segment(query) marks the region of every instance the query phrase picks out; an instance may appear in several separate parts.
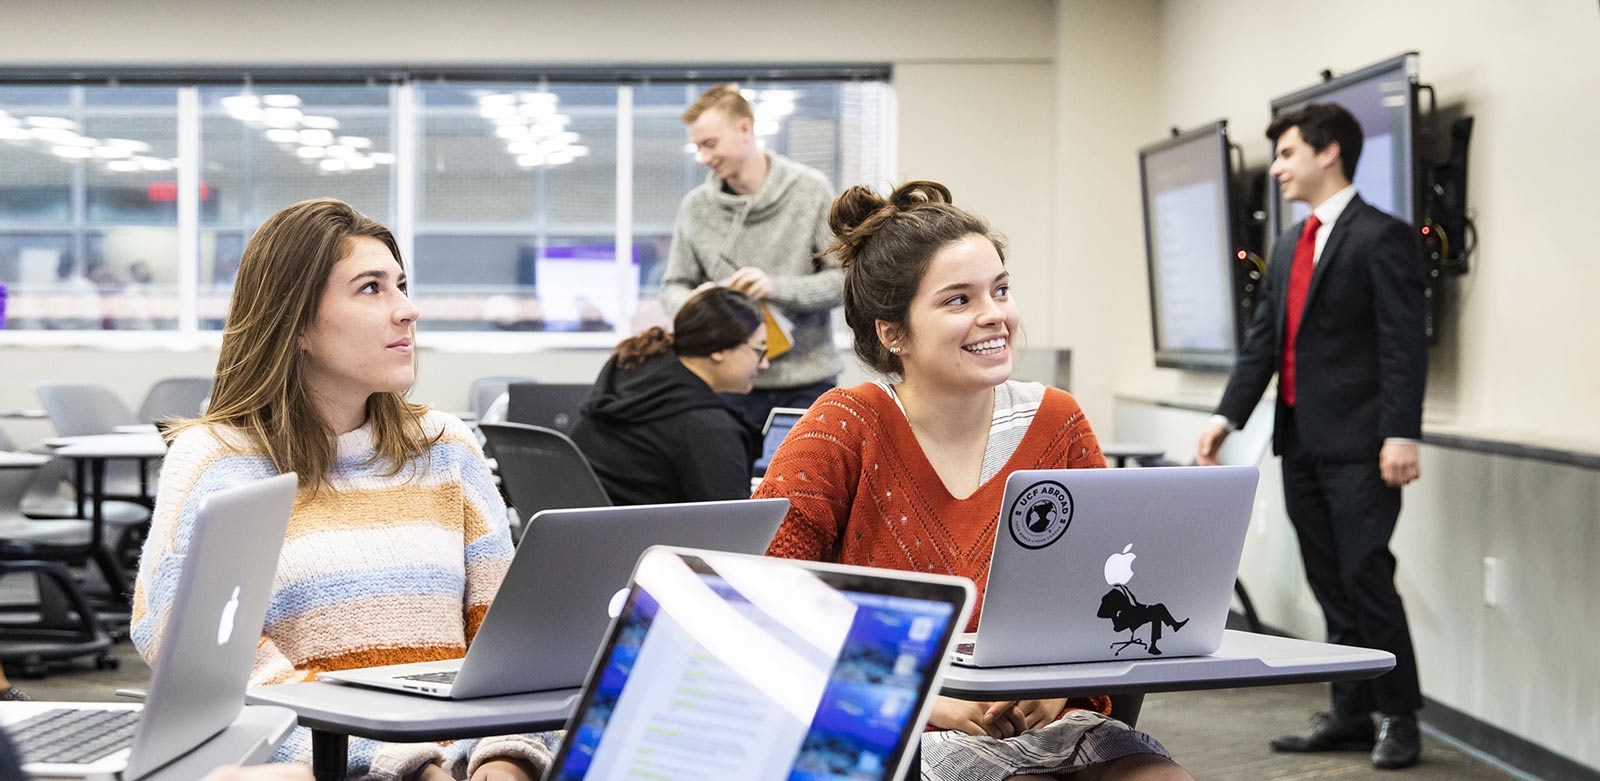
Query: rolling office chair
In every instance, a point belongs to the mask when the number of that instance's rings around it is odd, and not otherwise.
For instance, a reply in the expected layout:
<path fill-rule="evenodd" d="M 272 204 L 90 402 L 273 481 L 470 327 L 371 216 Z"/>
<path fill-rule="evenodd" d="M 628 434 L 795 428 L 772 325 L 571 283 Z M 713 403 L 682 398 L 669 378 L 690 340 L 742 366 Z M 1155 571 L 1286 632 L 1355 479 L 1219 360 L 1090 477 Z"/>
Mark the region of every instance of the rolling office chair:
<path fill-rule="evenodd" d="M 37 583 L 38 603 L 9 607 L 0 613 L 0 660 L 17 663 L 23 677 L 41 677 L 48 672 L 46 661 L 93 655 L 100 670 L 117 669 L 120 660 L 108 650 L 114 640 L 65 564 L 84 565 L 93 557 L 90 522 L 76 519 L 36 520 L 25 517 L 20 510 L 21 498 L 38 468 L 49 462 L 46 456 L 5 452 L 0 454 L 0 576 L 32 575 Z"/>
<path fill-rule="evenodd" d="M 543 510 L 611 506 L 611 502 L 590 464 L 574 442 L 564 434 L 547 428 L 513 423 L 481 424 L 480 429 L 487 438 L 488 450 L 498 463 L 500 477 L 520 522 Z"/>
<path fill-rule="evenodd" d="M 137 416 L 142 423 L 153 423 L 174 419 L 185 419 L 198 417 L 214 386 L 213 377 L 175 377 L 162 379 L 153 384 L 140 406 Z"/>

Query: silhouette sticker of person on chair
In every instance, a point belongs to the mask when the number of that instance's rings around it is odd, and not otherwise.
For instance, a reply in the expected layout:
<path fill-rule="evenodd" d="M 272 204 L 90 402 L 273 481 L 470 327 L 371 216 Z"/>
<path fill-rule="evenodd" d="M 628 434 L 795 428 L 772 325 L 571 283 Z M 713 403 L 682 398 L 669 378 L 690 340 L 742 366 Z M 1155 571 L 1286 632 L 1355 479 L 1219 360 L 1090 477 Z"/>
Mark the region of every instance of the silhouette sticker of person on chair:
<path fill-rule="evenodd" d="M 1163 624 L 1175 633 L 1188 623 L 1188 618 L 1176 621 L 1164 603 L 1141 604 L 1127 585 L 1133 576 L 1132 564 L 1137 555 L 1131 552 L 1131 542 L 1120 553 L 1110 555 L 1105 564 L 1105 579 L 1111 588 L 1102 598 L 1097 617 L 1111 620 L 1114 629 L 1119 632 L 1129 631 L 1129 639 L 1112 643 L 1110 647 L 1116 650 L 1116 656 L 1131 645 L 1145 646 L 1150 655 L 1162 655 L 1157 644 L 1162 634 Z M 1133 635 L 1147 622 L 1152 627 L 1149 644 Z"/>

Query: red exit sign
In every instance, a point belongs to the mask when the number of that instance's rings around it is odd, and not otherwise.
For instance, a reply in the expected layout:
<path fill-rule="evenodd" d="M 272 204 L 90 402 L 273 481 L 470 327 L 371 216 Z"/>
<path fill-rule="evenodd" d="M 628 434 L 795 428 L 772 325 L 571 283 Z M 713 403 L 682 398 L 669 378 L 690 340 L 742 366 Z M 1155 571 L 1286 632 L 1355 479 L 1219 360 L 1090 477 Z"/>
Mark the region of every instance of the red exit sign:
<path fill-rule="evenodd" d="M 152 182 L 147 187 L 148 198 L 152 201 L 159 202 L 166 202 L 175 201 L 177 196 L 177 182 Z M 200 185 L 200 200 L 209 200 L 209 184 L 202 181 Z"/>

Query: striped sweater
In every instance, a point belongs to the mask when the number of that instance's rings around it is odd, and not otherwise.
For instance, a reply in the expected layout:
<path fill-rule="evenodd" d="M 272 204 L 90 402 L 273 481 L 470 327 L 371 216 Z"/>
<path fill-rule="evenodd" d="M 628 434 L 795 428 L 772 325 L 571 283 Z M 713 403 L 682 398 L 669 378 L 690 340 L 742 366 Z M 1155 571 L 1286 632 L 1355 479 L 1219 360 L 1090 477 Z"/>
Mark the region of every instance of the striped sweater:
<path fill-rule="evenodd" d="M 380 665 L 459 658 L 477 630 L 509 564 L 512 553 L 505 508 L 474 436 L 457 418 L 431 411 L 421 421 L 426 434 L 439 437 L 426 454 L 390 476 L 383 464 L 366 463 L 374 451 L 371 428 L 366 426 L 338 437 L 331 489 L 314 496 L 303 489 L 296 498 L 249 684 L 255 686 L 312 680 L 318 672 Z M 158 652 L 198 506 L 210 493 L 277 473 L 272 464 L 237 431 L 210 426 L 187 430 L 175 440 L 164 460 L 150 532 L 142 552 L 132 611 L 132 638 L 147 660 Z M 486 758 L 515 755 L 542 765 L 549 754 L 544 743 L 532 737 L 510 736 L 445 744 L 382 744 L 362 739 L 351 740 L 349 765 L 351 777 L 398 778 L 412 774 L 424 761 L 438 761 L 459 777 Z M 309 731 L 299 728 L 274 758 L 280 761 L 310 761 Z"/>

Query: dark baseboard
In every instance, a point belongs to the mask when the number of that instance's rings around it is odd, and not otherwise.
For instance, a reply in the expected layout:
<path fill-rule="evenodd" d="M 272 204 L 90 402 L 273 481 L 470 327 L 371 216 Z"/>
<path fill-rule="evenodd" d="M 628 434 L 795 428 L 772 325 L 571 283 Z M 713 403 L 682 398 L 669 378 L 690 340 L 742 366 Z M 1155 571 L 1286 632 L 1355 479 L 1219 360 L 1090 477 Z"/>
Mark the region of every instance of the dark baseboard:
<path fill-rule="evenodd" d="M 1419 715 L 1424 724 L 1515 769 L 1546 781 L 1600 781 L 1600 770 L 1589 767 L 1447 705 L 1425 696 L 1425 708 Z"/>

